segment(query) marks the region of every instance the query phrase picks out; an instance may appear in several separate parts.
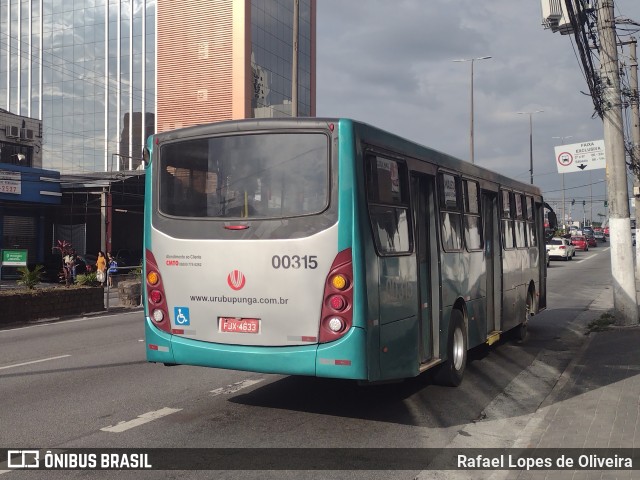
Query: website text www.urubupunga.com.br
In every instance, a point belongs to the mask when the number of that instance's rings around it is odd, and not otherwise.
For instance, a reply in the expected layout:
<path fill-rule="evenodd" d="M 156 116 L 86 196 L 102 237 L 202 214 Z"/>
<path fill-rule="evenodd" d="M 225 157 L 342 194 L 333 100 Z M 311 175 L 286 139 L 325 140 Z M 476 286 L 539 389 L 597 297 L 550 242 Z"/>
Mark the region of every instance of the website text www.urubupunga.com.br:
<path fill-rule="evenodd" d="M 263 297 L 259 298 L 253 297 L 242 297 L 221 295 L 215 296 L 205 296 L 191 295 L 190 300 L 194 302 L 208 302 L 219 303 L 242 304 L 251 305 L 255 304 L 274 305 L 287 305 L 289 299 L 280 297 L 276 298 L 269 298 Z"/>

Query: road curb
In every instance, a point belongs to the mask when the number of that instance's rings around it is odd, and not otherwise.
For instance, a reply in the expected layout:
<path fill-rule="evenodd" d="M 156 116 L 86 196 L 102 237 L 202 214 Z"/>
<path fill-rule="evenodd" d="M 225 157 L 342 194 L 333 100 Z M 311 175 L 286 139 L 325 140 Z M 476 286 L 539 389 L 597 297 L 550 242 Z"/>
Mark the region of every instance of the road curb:
<path fill-rule="evenodd" d="M 537 447 L 543 432 L 548 426 L 544 427 L 544 421 L 551 407 L 557 403 L 564 389 L 571 379 L 576 368 L 582 361 L 586 352 L 597 332 L 589 332 L 584 341 L 557 380 L 552 389 L 539 406 L 536 411 L 531 417 L 522 431 L 522 435 L 514 442 L 513 448 L 533 448 Z M 581 328 L 585 330 L 590 321 L 597 319 L 604 313 L 611 312 L 613 291 L 609 288 L 605 290 L 593 300 L 585 311 L 578 315 L 574 321 L 569 324 L 572 329 Z"/>
<path fill-rule="evenodd" d="M 142 305 L 137 307 L 113 307 L 108 310 L 97 311 L 56 317 L 42 318 L 26 322 L 18 322 L 0 325 L 0 330 L 8 330 L 32 326 L 48 324 L 71 320 L 77 319 L 97 317 L 100 316 L 111 316 L 122 313 L 128 313 L 132 312 L 143 311 Z"/>

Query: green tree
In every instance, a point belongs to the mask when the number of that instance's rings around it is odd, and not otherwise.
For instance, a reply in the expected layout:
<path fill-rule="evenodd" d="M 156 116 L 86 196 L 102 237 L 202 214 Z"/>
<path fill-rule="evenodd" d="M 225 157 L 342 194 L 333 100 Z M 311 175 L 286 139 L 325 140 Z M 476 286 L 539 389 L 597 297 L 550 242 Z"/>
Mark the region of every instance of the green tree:
<path fill-rule="evenodd" d="M 20 277 L 17 281 L 17 284 L 24 286 L 29 289 L 34 289 L 36 285 L 40 283 L 43 272 L 42 271 L 44 267 L 43 265 L 37 265 L 33 270 L 29 270 L 28 267 L 19 267 L 18 270 Z"/>

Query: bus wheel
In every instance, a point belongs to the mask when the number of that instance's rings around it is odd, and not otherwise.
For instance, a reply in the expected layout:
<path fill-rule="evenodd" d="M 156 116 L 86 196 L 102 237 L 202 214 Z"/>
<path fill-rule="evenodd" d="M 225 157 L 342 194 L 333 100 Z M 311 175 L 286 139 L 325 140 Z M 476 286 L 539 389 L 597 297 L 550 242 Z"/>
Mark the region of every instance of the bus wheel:
<path fill-rule="evenodd" d="M 447 347 L 447 359 L 439 368 L 436 373 L 435 379 L 438 384 L 449 386 L 457 386 L 461 383 L 466 365 L 467 357 L 467 341 L 463 315 L 460 310 L 454 309 L 451 314 Z"/>

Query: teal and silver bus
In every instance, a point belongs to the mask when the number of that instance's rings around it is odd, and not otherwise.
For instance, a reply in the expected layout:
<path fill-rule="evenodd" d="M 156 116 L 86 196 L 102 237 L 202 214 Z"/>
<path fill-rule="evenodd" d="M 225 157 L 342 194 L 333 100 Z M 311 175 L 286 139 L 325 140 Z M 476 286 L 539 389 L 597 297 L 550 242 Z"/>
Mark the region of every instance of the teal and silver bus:
<path fill-rule="evenodd" d="M 544 203 L 539 189 L 415 143 L 366 124 L 348 119 L 299 118 L 229 121 L 165 132 L 149 137 L 147 148 L 144 243 L 146 350 L 148 361 L 170 365 L 181 364 L 260 372 L 351 379 L 370 382 L 409 378 L 437 365 L 436 379 L 455 386 L 462 380 L 469 348 L 494 342 L 510 329 L 523 338 L 529 317 L 546 308 L 546 272 L 544 230 Z"/>

